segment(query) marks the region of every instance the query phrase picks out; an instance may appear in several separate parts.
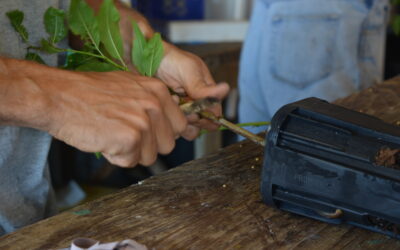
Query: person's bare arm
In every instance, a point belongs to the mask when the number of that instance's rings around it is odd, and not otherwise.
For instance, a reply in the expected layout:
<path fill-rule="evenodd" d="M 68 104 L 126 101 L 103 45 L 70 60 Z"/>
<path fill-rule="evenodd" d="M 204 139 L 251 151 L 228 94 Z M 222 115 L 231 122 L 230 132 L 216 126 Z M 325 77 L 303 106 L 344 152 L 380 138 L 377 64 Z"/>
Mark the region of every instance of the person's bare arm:
<path fill-rule="evenodd" d="M 41 89 L 32 79 L 18 70 L 29 68 L 32 63 L 26 61 L 3 58 L 0 57 L 0 125 L 22 126 L 35 128 L 43 130 L 48 124 L 48 112 L 49 104 L 51 100 L 46 98 Z"/>
<path fill-rule="evenodd" d="M 174 147 L 175 139 L 185 130 L 187 122 L 178 106 L 172 99 L 165 85 L 156 79 L 138 76 L 125 72 L 87 73 L 67 71 L 53 68 L 27 61 L 4 58 L 0 58 L 0 125 L 9 125 L 30 127 L 49 132 L 53 136 L 81 150 L 89 152 L 101 152 L 112 163 L 127 167 L 140 163 L 146 165 L 152 164 L 155 160 L 158 153 L 168 154 Z"/>

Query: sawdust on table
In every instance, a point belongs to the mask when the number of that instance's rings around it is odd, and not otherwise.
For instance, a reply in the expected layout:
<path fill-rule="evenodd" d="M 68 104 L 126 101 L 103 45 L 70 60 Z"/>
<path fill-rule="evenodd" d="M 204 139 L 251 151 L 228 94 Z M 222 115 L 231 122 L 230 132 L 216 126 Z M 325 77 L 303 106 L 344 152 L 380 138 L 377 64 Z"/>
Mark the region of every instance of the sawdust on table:
<path fill-rule="evenodd" d="M 386 147 L 379 150 L 375 157 L 375 164 L 386 167 L 400 170 L 400 149 L 391 149 Z"/>

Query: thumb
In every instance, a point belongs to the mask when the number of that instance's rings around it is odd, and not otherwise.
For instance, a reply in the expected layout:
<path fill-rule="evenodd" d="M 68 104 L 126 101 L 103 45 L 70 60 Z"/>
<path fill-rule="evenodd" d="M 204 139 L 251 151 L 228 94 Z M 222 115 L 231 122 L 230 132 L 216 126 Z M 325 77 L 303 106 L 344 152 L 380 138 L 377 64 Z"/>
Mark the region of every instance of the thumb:
<path fill-rule="evenodd" d="M 207 85 L 202 81 L 200 83 L 200 81 L 196 83 L 191 85 L 186 89 L 186 93 L 193 99 L 199 99 L 207 97 L 214 97 L 220 100 L 224 99 L 228 93 L 230 88 L 228 84 L 226 83 L 219 83 L 215 85 Z"/>

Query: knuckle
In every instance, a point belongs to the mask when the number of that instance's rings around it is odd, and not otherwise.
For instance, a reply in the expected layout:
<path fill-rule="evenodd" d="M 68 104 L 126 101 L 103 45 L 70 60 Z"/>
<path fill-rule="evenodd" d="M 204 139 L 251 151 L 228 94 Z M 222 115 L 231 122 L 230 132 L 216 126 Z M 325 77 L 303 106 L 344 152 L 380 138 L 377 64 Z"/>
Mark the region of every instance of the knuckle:
<path fill-rule="evenodd" d="M 150 110 L 157 113 L 161 112 L 162 108 L 161 103 L 155 96 L 149 95 L 147 98 L 142 101 L 142 103 L 145 108 L 145 109 Z"/>
<path fill-rule="evenodd" d="M 185 131 L 187 129 L 188 123 L 187 119 L 183 118 L 182 117 L 182 121 L 179 123 L 178 132 L 181 133 Z"/>
<path fill-rule="evenodd" d="M 137 124 L 142 132 L 147 132 L 151 130 L 151 123 L 150 118 L 145 114 L 143 114 L 138 117 L 137 118 Z"/>
<path fill-rule="evenodd" d="M 155 78 L 152 84 L 153 89 L 160 92 L 168 92 L 167 86 L 161 81 L 156 79 Z"/>
<path fill-rule="evenodd" d="M 174 148 L 176 144 L 175 140 L 171 138 L 172 139 L 168 141 L 165 146 L 165 151 L 160 153 L 164 154 L 168 154 L 171 153 Z"/>
<path fill-rule="evenodd" d="M 140 133 L 135 129 L 131 129 L 122 135 L 121 134 L 120 142 L 124 149 L 121 151 L 126 152 L 128 152 L 136 149 L 139 144 L 140 144 L 141 140 L 141 133 Z"/>
<path fill-rule="evenodd" d="M 126 158 L 118 157 L 120 158 L 115 159 L 115 162 L 112 162 L 112 163 L 121 167 L 127 168 L 132 167 L 137 164 L 136 163 L 136 162 L 130 159 Z"/>
<path fill-rule="evenodd" d="M 144 158 L 140 161 L 140 164 L 146 166 L 150 166 L 154 164 L 156 162 L 157 158 L 157 154 L 155 153 L 156 154 L 151 154 L 151 155 Z"/>
<path fill-rule="evenodd" d="M 182 133 L 187 129 L 188 125 L 189 124 L 187 119 L 183 116 L 178 118 L 171 124 L 173 128 L 174 132 L 176 135 L 180 135 Z"/>
<path fill-rule="evenodd" d="M 137 163 L 138 162 L 133 159 L 125 157 L 123 157 L 119 155 L 115 155 L 103 154 L 108 160 L 111 164 L 126 168 L 131 167 L 132 167 L 137 164 Z"/>

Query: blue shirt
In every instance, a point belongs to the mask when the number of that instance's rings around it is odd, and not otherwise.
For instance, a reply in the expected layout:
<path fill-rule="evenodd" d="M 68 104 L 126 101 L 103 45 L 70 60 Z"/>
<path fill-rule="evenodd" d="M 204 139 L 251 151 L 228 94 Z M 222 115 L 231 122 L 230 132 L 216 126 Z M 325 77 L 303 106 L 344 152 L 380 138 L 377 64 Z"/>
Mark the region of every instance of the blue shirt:
<path fill-rule="evenodd" d="M 51 184 L 47 160 L 48 153 L 51 141 L 51 136 L 44 132 L 29 128 L 6 126 L 0 126 L 0 235 L 8 233 L 49 216 L 56 212 L 53 192 Z M 58 7 L 62 4 L 64 8 L 68 5 L 68 1 L 50 0 L 33 1 L 27 0 L 2 0 L 0 7 L 0 55 L 12 58 L 24 58 L 26 51 L 26 44 L 22 43 L 18 35 L 11 26 L 10 22 L 6 16 L 6 12 L 17 9 L 23 11 L 25 15 L 25 19 L 23 23 L 26 27 L 29 34 L 30 41 L 34 44 L 38 43 L 42 37 L 48 37 L 44 29 L 43 16 L 45 11 L 49 6 Z M 42 55 L 47 64 L 54 66 L 57 64 L 57 55 Z M 29 106 L 29 100 L 26 100 L 26 105 Z"/>
<path fill-rule="evenodd" d="M 313 96 L 331 101 L 351 94 L 381 81 L 383 73 L 383 63 L 386 27 L 389 5 L 388 0 L 256 0 L 247 37 L 242 52 L 239 79 L 239 91 L 240 95 L 239 112 L 239 122 L 269 121 L 277 110 L 285 104 L 308 97 Z M 252 128 L 253 132 L 258 132 L 266 128 Z"/>

